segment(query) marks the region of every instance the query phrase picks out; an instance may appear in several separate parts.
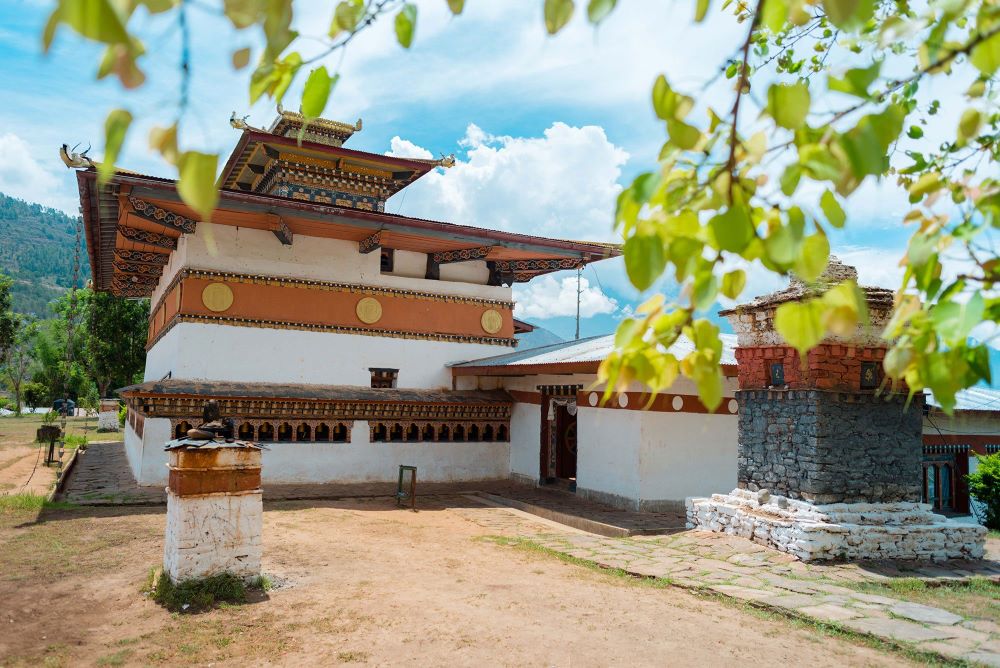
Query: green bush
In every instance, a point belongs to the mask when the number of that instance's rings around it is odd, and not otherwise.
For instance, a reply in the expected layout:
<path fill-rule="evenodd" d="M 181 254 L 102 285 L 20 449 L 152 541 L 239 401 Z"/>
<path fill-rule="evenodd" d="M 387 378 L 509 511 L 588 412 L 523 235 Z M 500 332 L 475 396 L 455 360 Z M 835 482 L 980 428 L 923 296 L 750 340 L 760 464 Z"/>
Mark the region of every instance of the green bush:
<path fill-rule="evenodd" d="M 208 610 L 218 603 L 245 603 L 247 590 L 243 580 L 234 575 L 226 573 L 205 578 L 189 580 L 174 584 L 165 572 L 161 572 L 152 592 L 152 599 L 172 612 L 192 613 Z"/>
<path fill-rule="evenodd" d="M 68 448 L 82 448 L 85 450 L 88 443 L 88 437 L 85 435 L 79 435 L 71 434 L 64 437 L 64 445 Z"/>
<path fill-rule="evenodd" d="M 49 405 L 49 393 L 48 389 L 43 383 L 37 382 L 28 382 L 23 387 L 22 393 L 26 404 L 33 408 L 37 408 Z"/>
<path fill-rule="evenodd" d="M 123 402 L 120 406 L 118 413 L 119 426 L 123 429 L 125 425 L 127 420 L 127 407 Z"/>
<path fill-rule="evenodd" d="M 1000 452 L 989 455 L 977 455 L 978 464 L 976 472 L 967 476 L 970 494 L 976 498 L 984 507 L 982 520 L 987 528 L 995 531 L 1000 530 Z"/>

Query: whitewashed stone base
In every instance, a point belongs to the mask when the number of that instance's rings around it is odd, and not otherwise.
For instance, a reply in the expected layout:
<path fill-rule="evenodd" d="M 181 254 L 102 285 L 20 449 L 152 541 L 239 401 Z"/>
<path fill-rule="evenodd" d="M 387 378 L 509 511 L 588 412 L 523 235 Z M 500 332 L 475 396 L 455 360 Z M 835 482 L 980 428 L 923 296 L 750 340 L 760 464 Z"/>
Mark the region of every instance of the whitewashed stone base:
<path fill-rule="evenodd" d="M 119 431 L 120 427 L 118 413 L 116 409 L 115 411 L 102 411 L 98 413 L 98 423 L 97 428 L 101 431 Z"/>
<path fill-rule="evenodd" d="M 929 505 L 916 503 L 860 503 L 817 505 L 770 494 L 765 490 L 754 492 L 736 488 L 729 494 L 716 494 L 709 498 L 690 498 L 686 499 L 687 527 L 739 536 L 793 555 L 804 561 L 841 559 L 854 560 L 915 560 L 980 559 L 984 556 L 985 527 L 955 522 L 932 512 Z"/>
<path fill-rule="evenodd" d="M 168 489 L 167 521 L 164 550 L 164 570 L 174 583 L 186 580 L 227 573 L 248 579 L 259 575 L 261 561 L 262 493 L 260 489 L 243 493 L 223 493 L 194 496 L 178 496 Z"/>

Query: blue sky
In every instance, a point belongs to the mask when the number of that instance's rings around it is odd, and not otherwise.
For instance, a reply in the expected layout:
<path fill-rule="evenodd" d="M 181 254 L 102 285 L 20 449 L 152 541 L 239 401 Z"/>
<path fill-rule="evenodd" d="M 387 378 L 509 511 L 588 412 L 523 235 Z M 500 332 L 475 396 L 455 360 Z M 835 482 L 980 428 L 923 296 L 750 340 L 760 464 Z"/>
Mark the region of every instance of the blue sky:
<path fill-rule="evenodd" d="M 696 92 L 735 49 L 744 28 L 721 12 L 700 26 L 691 24 L 691 2 L 627 1 L 596 31 L 579 14 L 557 39 L 544 35 L 540 0 L 500 2 L 468 0 L 464 15 L 452 19 L 443 0 L 421 1 L 415 46 L 408 53 L 396 45 L 388 20 L 355 41 L 342 60 L 336 56 L 326 63 L 343 74 L 324 115 L 344 121 L 364 120 L 364 128 L 348 145 L 359 150 L 426 156 L 455 153 L 459 164 L 450 171 L 432 174 L 389 201 L 388 211 L 460 223 L 574 239 L 614 240 L 611 227 L 614 196 L 636 174 L 651 167 L 665 135 L 650 108 L 649 91 L 656 74 L 666 72 L 674 86 Z M 10 0 L 0 5 L 0 54 L 6 99 L 0 110 L 0 191 L 75 213 L 77 205 L 74 179 L 57 158 L 59 144 L 93 143 L 95 156 L 100 156 L 105 112 L 116 105 L 128 108 L 138 119 L 118 164 L 131 169 L 169 177 L 169 169 L 146 148 L 146 133 L 153 124 L 170 124 L 177 116 L 179 41 L 175 26 L 157 17 L 135 17 L 149 51 L 158 53 L 164 62 L 146 68 L 146 86 L 127 95 L 115 80 L 94 81 L 99 49 L 62 29 L 50 54 L 41 55 L 39 35 L 51 6 L 43 0 Z M 228 126 L 229 113 L 248 114 L 253 125 L 267 125 L 275 113 L 272 104 L 249 105 L 246 90 L 247 70 L 235 74 L 228 63 L 232 50 L 261 43 L 256 34 L 233 31 L 221 17 L 195 7 L 191 11 L 194 72 L 190 106 L 180 116 L 188 147 L 230 152 L 238 134 Z M 907 210 L 905 199 L 893 185 L 865 183 L 850 207 L 850 226 L 833 239 L 834 252 L 859 269 L 863 282 L 892 286 L 901 273 L 896 265 L 910 232 L 896 223 Z M 620 259 L 585 270 L 583 336 L 609 332 L 642 299 L 628 284 Z M 574 333 L 575 273 L 537 280 L 514 291 L 521 315 L 568 338 Z M 324 32 L 335 2 L 298 2 L 297 28 L 308 35 Z M 698 95 L 698 107 L 724 108 L 730 92 L 724 79 Z M 780 280 L 752 271 L 746 298 L 781 286 Z M 670 293 L 675 288 L 666 281 L 657 287 Z M 752 120 L 758 112 L 750 107 L 744 117 Z M 216 0 L 204 0 L 199 6 L 218 6 Z"/>

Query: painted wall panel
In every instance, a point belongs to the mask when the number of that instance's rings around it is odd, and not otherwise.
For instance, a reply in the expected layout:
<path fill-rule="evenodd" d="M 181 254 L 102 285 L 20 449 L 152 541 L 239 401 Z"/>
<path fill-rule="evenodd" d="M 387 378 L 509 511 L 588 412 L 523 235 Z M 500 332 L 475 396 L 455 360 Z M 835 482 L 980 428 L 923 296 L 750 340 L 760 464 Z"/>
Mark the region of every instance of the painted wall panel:
<path fill-rule="evenodd" d="M 737 433 L 738 421 L 735 416 L 685 413 L 641 413 L 639 466 L 640 486 L 640 498 L 644 501 L 682 501 L 689 496 L 709 496 L 713 493 L 728 493 L 737 486 Z"/>
<path fill-rule="evenodd" d="M 539 477 L 540 431 L 541 418 L 540 413 L 541 407 L 535 404 L 516 402 L 513 406 L 511 421 L 510 462 L 510 472 L 525 476 L 537 481 Z"/>

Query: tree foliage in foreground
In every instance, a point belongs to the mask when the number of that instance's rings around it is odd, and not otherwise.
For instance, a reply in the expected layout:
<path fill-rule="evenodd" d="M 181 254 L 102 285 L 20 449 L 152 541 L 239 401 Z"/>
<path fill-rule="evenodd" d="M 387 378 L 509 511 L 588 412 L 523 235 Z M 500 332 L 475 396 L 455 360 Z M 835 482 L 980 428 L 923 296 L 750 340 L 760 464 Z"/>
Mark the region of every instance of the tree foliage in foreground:
<path fill-rule="evenodd" d="M 1000 64 L 1000 4 L 995 0 L 939 0 L 918 4 L 900 0 L 722 0 L 694 0 L 692 20 L 700 22 L 712 11 L 726 13 L 745 28 L 745 38 L 719 70 L 733 85 L 728 106 L 697 108 L 694 96 L 670 83 L 686 73 L 667 73 L 655 79 L 650 101 L 667 134 L 657 165 L 635 179 L 618 199 L 615 226 L 622 233 L 628 277 L 642 291 L 667 274 L 683 287 L 679 304 L 655 295 L 618 328 L 615 351 L 600 367 L 609 392 L 635 379 L 658 391 L 682 375 L 696 381 L 703 402 L 714 410 L 722 399 L 720 330 L 703 315 L 721 295 L 734 300 L 742 294 L 749 264 L 812 282 L 820 276 L 830 254 L 829 231 L 846 225 L 845 205 L 867 179 L 891 180 L 907 190 L 912 209 L 900 222 L 914 231 L 901 264 L 906 268 L 885 337 L 893 342 L 884 367 L 891 380 L 904 380 L 913 392 L 929 387 L 946 410 L 952 410 L 956 391 L 990 377 L 986 346 L 968 342 L 974 326 L 1000 318 L 1000 301 L 993 290 L 1000 268 L 990 231 L 1000 226 L 1000 182 L 996 74 Z M 296 48 L 300 36 L 291 28 L 295 0 L 224 0 L 221 7 L 236 31 L 258 28 L 265 37 L 247 83 L 251 103 L 264 96 L 281 103 L 295 78 L 306 77 L 299 109 L 308 119 L 321 115 L 339 77 L 322 63 L 375 21 L 391 14 L 398 43 L 408 49 L 416 36 L 417 5 L 399 0 L 344 0 L 332 6 L 329 27 L 323 52 L 307 59 Z M 142 60 L 154 58 L 128 28 L 139 10 L 175 19 L 186 44 L 188 13 L 203 6 L 176 0 L 60 0 L 43 34 L 46 48 L 61 24 L 107 46 L 97 77 L 114 75 L 129 89 L 143 84 Z M 847 333 L 866 320 L 863 294 L 849 281 L 832 286 L 818 285 L 810 300 L 780 306 L 775 324 L 787 342 L 803 354 L 830 333 Z M 152 130 L 149 144 L 177 169 L 179 195 L 207 220 L 217 201 L 215 181 L 219 155 L 182 150 L 183 140 L 177 125 Z M 133 116 L 120 108 L 108 113 L 102 178 L 109 178 Z M 573 0 L 544 0 L 544 27 L 551 35 L 561 31 L 577 9 Z M 617 0 L 588 0 L 587 19 L 597 25 L 615 10 Z M 928 99 L 921 93 L 936 79 L 962 91 L 946 100 Z M 665 351 L 683 332 L 697 349 L 680 360 Z M 252 51 L 242 48 L 231 55 L 236 70 L 248 65 Z M 180 96 L 183 109 L 190 53 L 185 47 Z M 764 104 L 764 116 L 754 120 L 746 107 L 753 98 Z M 957 124 L 942 121 L 942 101 L 957 112 Z M 461 14 L 464 0 L 446 0 L 453 14 Z"/>

